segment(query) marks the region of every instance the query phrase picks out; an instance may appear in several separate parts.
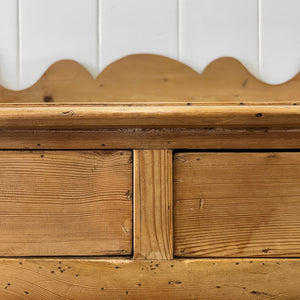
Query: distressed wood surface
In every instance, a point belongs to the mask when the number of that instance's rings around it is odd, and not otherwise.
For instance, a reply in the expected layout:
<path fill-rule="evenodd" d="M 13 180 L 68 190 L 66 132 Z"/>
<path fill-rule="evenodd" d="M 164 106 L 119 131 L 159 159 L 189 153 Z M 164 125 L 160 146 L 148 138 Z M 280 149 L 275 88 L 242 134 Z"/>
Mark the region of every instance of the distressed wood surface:
<path fill-rule="evenodd" d="M 300 104 L 300 74 L 296 75 L 293 79 L 284 84 L 272 86 L 259 81 L 246 70 L 241 63 L 232 58 L 220 58 L 208 65 L 201 75 L 189 67 L 175 60 L 162 56 L 146 54 L 138 54 L 125 57 L 111 64 L 94 80 L 86 69 L 74 61 L 66 60 L 57 62 L 48 69 L 35 85 L 22 91 L 13 91 L 0 87 L 0 103 L 50 103 L 67 102 L 72 103 L 103 102 L 196 102 L 227 105 L 232 104 L 238 105 L 242 103 L 247 105 L 256 104 Z"/>
<path fill-rule="evenodd" d="M 300 209 L 300 153 L 296 152 L 236 153 L 200 153 L 179 153 L 175 154 L 174 177 L 174 231 L 175 255 L 179 257 L 227 257 L 300 257 L 300 221 L 299 217 Z"/>
<path fill-rule="evenodd" d="M 113 129 L 91 130 L 67 130 L 63 131 L 51 130 L 31 130 L 0 131 L 0 149 L 121 149 L 215 149 L 300 149 L 300 130 L 290 129 L 283 130 L 267 129 L 206 129 L 185 129 L 181 128 L 173 129 L 147 129 L 133 128 L 131 129 Z"/>
<path fill-rule="evenodd" d="M 134 259 L 173 259 L 173 211 L 172 207 L 173 201 L 172 170 L 172 151 L 168 150 L 135 150 L 134 153 L 134 241 Z"/>
<path fill-rule="evenodd" d="M 95 106 L 87 105 L 76 106 L 50 105 L 23 106 L 16 105 L 0 107 L 0 129 L 18 130 L 19 129 L 88 129 L 111 128 L 225 128 L 300 128 L 300 106 L 288 105 L 269 105 L 263 106 L 255 105 L 223 106 L 211 105 L 207 106 L 193 105 L 173 105 L 157 104 L 156 106 L 150 105 L 109 105 L 105 106 L 93 105 Z"/>
<path fill-rule="evenodd" d="M 33 256 L 74 255 L 130 255 L 132 248 L 132 151 L 0 151 L 0 225 L 0 256 Z"/>
<path fill-rule="evenodd" d="M 296 259 L 221 259 L 158 261 L 101 260 L 65 259 L 1 259 L 0 264 L 0 280 L 1 286 L 0 293 L 1 299 L 116 299 L 199 299 L 230 299 L 234 300 L 247 299 L 273 299 L 288 300 L 300 298 L 300 261 Z"/>

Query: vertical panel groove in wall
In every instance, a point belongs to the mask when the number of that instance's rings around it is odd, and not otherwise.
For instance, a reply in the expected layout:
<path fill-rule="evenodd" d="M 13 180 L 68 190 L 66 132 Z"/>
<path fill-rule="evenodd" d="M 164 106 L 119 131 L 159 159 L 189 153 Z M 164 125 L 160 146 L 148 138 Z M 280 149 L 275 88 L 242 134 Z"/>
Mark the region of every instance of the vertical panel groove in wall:
<path fill-rule="evenodd" d="M 102 17 L 101 19 L 102 13 L 102 2 L 101 0 L 97 0 L 97 38 L 97 64 L 98 74 L 102 71 L 101 54 L 101 49 L 102 39 L 101 41 L 102 33 Z"/>
<path fill-rule="evenodd" d="M 262 45 L 261 41 L 262 37 L 261 32 L 262 34 L 261 27 L 262 24 L 261 19 L 261 0 L 257 0 L 257 35 L 258 41 L 257 39 L 257 44 L 258 50 L 257 48 L 258 54 L 258 72 L 260 78 L 261 76 L 261 49 Z"/>
<path fill-rule="evenodd" d="M 21 46 L 22 48 L 21 37 L 21 32 L 22 34 L 21 27 L 21 0 L 18 0 L 17 3 L 17 89 L 20 89 L 21 85 L 21 67 L 22 51 Z"/>
<path fill-rule="evenodd" d="M 181 27 L 180 29 L 181 23 L 181 0 L 177 0 L 177 58 L 180 62 L 181 56 Z"/>

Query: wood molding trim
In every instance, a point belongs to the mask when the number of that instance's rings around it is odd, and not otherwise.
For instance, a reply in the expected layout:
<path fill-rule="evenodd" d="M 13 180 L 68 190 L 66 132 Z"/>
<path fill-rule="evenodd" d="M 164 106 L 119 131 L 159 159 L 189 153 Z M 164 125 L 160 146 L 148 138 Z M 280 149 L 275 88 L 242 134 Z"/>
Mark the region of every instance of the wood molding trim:
<path fill-rule="evenodd" d="M 133 128 L 131 129 L 113 129 L 91 130 L 24 130 L 0 131 L 0 149 L 41 150 L 50 149 L 54 150 L 63 149 L 80 149 L 84 150 L 91 149 L 173 149 L 217 149 L 221 150 L 232 149 L 300 149 L 300 130 L 296 129 L 277 130 L 273 129 L 212 129 L 185 129 L 181 128 L 173 129 L 149 129 Z"/>
<path fill-rule="evenodd" d="M 204 128 L 266 128 L 300 128 L 300 107 L 296 106 L 188 106 L 124 106 L 119 106 L 56 106 L 0 107 L 0 129 L 5 130 L 31 129 L 35 130 L 42 129 L 88 129 L 111 128 L 193 128 L 197 127 Z"/>

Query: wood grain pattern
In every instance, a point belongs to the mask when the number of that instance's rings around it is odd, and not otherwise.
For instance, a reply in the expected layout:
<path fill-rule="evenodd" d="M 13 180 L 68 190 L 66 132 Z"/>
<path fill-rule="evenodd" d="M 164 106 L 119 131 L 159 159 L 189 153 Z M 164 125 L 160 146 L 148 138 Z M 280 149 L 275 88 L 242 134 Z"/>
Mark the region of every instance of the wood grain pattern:
<path fill-rule="evenodd" d="M 292 105 L 288 106 L 272 105 L 261 106 L 257 105 L 253 106 L 229 106 L 169 105 L 159 104 L 155 106 L 151 105 L 109 105 L 105 106 L 93 105 L 95 106 L 85 105 L 78 106 L 40 105 L 32 106 L 30 105 L 21 107 L 15 105 L 0 107 L 0 129 L 16 130 L 25 129 L 88 129 L 111 128 L 298 128 L 300 127 L 300 106 L 296 106 Z"/>
<path fill-rule="evenodd" d="M 0 148 L 5 149 L 98 149 L 180 149 L 285 149 L 300 149 L 300 129 L 245 129 L 185 129 L 181 128 L 171 129 L 147 129 L 133 128 L 131 129 L 113 129 L 91 130 L 67 130 L 63 131 L 51 130 L 32 130 L 0 131 Z"/>
<path fill-rule="evenodd" d="M 236 153 L 203 153 L 179 153 L 175 155 L 174 196 L 175 200 L 174 231 L 175 255 L 182 257 L 214 257 L 218 256 L 239 257 L 265 256 L 272 257 L 300 257 L 300 222 L 299 218 L 300 208 L 300 153 L 296 152 Z"/>
<path fill-rule="evenodd" d="M 132 246 L 132 155 L 131 151 L 0 151 L 0 191 L 0 256 L 32 256 L 87 255 L 130 255 Z"/>
<path fill-rule="evenodd" d="M 173 259 L 173 212 L 172 205 L 173 201 L 172 170 L 172 151 L 168 150 L 135 150 L 134 153 L 134 241 L 134 259 Z"/>
<path fill-rule="evenodd" d="M 154 262 L 148 261 L 115 260 L 53 259 L 9 259 L 1 259 L 0 264 L 1 299 L 92 299 L 180 299 L 184 300 L 191 299 L 205 300 L 210 299 L 222 300 L 227 299 L 237 300 L 244 299 L 269 299 L 286 300 L 299 299 L 300 295 L 299 279 L 300 275 L 300 261 L 296 259 L 221 259 L 158 261 Z"/>
<path fill-rule="evenodd" d="M 238 105 L 242 103 L 247 105 L 256 104 L 283 104 L 287 105 L 300 104 L 300 74 L 296 75 L 293 79 L 284 84 L 274 86 L 263 83 L 252 76 L 243 66 L 240 62 L 231 58 L 220 58 L 208 65 L 201 75 L 189 67 L 177 61 L 162 56 L 145 54 L 138 54 L 125 57 L 111 64 L 94 80 L 85 68 L 73 61 L 66 60 L 57 62 L 49 68 L 36 84 L 26 90 L 18 91 L 13 91 L 0 87 L 0 103 L 40 103 L 59 102 L 70 103 L 103 102 L 107 103 L 115 102 L 197 102 L 217 105 L 218 104 L 226 105 L 231 104 Z"/>

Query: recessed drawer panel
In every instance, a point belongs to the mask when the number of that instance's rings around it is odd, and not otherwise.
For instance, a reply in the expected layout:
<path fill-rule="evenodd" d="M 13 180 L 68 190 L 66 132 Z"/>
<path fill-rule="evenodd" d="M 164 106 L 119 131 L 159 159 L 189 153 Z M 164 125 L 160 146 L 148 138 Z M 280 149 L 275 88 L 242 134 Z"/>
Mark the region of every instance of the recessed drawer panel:
<path fill-rule="evenodd" d="M 129 255 L 132 250 L 132 151 L 0 151 L 0 256 L 42 256 L 65 255 Z"/>
<path fill-rule="evenodd" d="M 300 256 L 300 153 L 284 152 L 266 153 L 199 153 L 176 153 L 174 161 L 174 229 L 175 255 L 179 257 L 223 257 L 280 256 L 285 257 Z"/>

